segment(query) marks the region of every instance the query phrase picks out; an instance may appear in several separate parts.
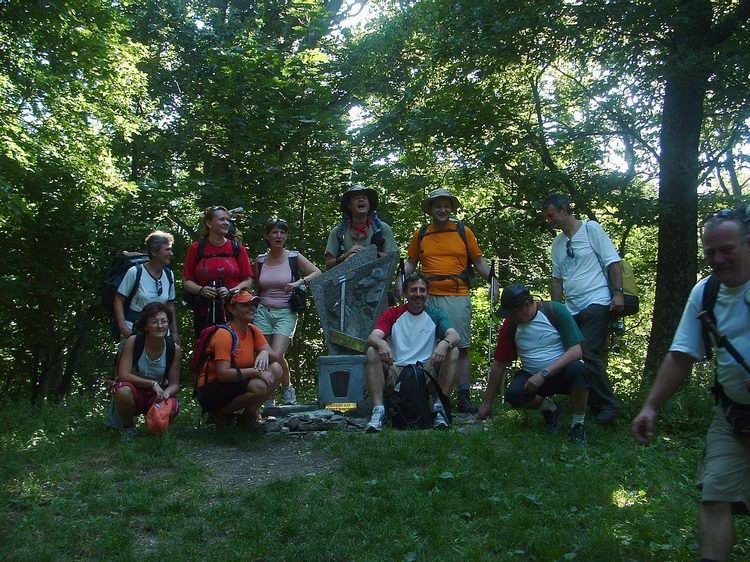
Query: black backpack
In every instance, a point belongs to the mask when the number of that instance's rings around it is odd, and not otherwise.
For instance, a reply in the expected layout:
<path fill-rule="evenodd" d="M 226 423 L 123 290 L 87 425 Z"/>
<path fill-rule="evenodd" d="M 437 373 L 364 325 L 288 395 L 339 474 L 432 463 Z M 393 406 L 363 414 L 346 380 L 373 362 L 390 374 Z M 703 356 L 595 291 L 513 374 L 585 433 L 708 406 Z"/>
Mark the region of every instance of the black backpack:
<path fill-rule="evenodd" d="M 175 356 L 176 346 L 174 339 L 171 335 L 165 337 L 166 343 L 166 365 L 164 374 L 161 382 L 162 386 L 164 382 L 167 378 Z M 146 334 L 141 332 L 135 333 L 135 338 L 132 361 L 133 369 L 135 370 L 139 360 L 144 351 L 145 345 Z M 121 357 L 121 353 L 117 355 L 116 369 Z"/>
<path fill-rule="evenodd" d="M 408 429 L 431 428 L 436 417 L 429 399 L 429 394 L 426 382 L 425 375 L 431 379 L 442 404 L 448 423 L 452 422 L 451 410 L 449 400 L 443 393 L 434 377 L 423 369 L 423 365 L 419 362 L 415 365 L 408 365 L 402 368 L 395 386 L 392 392 L 388 397 L 389 414 L 392 426 L 397 429 Z"/>
<path fill-rule="evenodd" d="M 469 251 L 468 242 L 465 230 L 465 224 L 461 221 L 452 221 L 455 225 L 455 230 L 465 244 L 467 253 L 467 268 L 462 272 L 458 274 L 442 275 L 429 276 L 428 278 L 431 282 L 452 279 L 463 279 L 471 289 L 473 285 L 475 276 L 474 268 L 469 255 Z M 422 240 L 424 237 L 445 232 L 445 230 L 439 231 L 428 232 L 429 225 L 423 227 L 419 230 L 418 237 L 418 248 L 421 259 L 422 251 Z M 446 232 L 454 232 L 451 229 Z"/>
<path fill-rule="evenodd" d="M 223 252 L 209 256 L 210 258 L 219 257 L 234 257 L 236 261 L 239 259 L 240 249 L 240 243 L 238 239 L 229 235 L 226 237 L 232 241 L 232 253 L 227 253 Z M 198 304 L 200 297 L 196 294 L 191 293 L 183 288 L 183 302 L 193 309 L 195 309 Z M 207 237 L 204 236 L 198 243 L 195 262 L 195 268 L 205 257 L 205 249 L 207 242 Z"/>
<path fill-rule="evenodd" d="M 111 314 L 111 333 L 115 339 L 119 339 L 120 333 L 114 315 L 114 302 L 120 285 L 127 271 L 133 266 L 137 267 L 136 276 L 133 286 L 129 294 L 124 299 L 123 306 L 125 317 L 131 322 L 137 320 L 137 315 L 130 311 L 130 305 L 139 287 L 143 272 L 143 267 L 150 259 L 146 253 L 138 252 L 122 251 L 113 258 L 110 268 L 100 290 L 102 306 Z M 165 268 L 169 282 L 168 295 L 174 283 L 174 274 L 170 268 Z"/>

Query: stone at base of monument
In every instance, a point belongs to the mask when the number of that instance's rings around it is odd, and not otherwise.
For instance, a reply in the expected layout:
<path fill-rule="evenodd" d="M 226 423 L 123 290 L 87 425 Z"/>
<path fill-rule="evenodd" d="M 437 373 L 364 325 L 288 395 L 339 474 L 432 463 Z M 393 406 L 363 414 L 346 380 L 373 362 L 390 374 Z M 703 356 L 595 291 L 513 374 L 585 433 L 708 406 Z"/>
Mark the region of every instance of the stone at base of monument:
<path fill-rule="evenodd" d="M 356 403 L 358 414 L 367 413 L 367 406 L 365 398 L 365 355 L 332 355 L 319 357 L 318 362 L 319 371 L 318 386 L 318 398 L 321 405 L 340 403 Z"/>
<path fill-rule="evenodd" d="M 281 405 L 265 406 L 263 409 L 263 414 L 267 416 L 274 416 L 278 417 L 283 416 L 288 416 L 292 414 L 314 411 L 318 409 L 318 404 L 296 404 L 294 405 Z"/>

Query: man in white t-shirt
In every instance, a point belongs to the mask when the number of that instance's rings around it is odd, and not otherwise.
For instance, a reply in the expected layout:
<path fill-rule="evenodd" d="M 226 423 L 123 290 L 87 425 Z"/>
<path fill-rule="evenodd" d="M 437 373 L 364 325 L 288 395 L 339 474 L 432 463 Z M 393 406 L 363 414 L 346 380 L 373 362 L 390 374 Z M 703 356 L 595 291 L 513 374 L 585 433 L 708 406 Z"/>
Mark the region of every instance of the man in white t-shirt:
<path fill-rule="evenodd" d="M 384 389 L 392 390 L 403 367 L 419 363 L 436 378 L 443 394 L 447 396 L 452 388 L 458 355 L 457 347 L 461 340 L 457 331 L 453 328 L 447 315 L 440 309 L 426 305 L 429 282 L 422 273 L 411 273 L 404 282 L 403 288 L 407 300 L 406 304 L 384 310 L 367 340 L 368 346 L 365 369 L 369 393 L 373 401 L 373 413 L 367 428 L 368 433 L 382 430 L 385 419 L 385 408 L 383 404 Z M 433 428 L 443 429 L 448 427 L 448 421 L 436 391 L 431 389 L 435 418 Z"/>
<path fill-rule="evenodd" d="M 712 277 L 699 281 L 691 292 L 669 351 L 661 365 L 647 400 L 632 425 L 633 435 L 644 444 L 651 440 L 658 411 L 691 373 L 693 362 L 702 360 L 707 353 L 701 321 L 696 317 L 704 308 L 704 287 L 709 283 L 719 282 L 713 313 L 719 333 L 725 336 L 746 362 L 750 362 L 750 237 L 748 233 L 749 216 L 746 209 L 725 210 L 709 217 L 704 224 L 703 237 L 704 254 L 713 272 Z M 750 438 L 737 436 L 742 424 L 736 418 L 732 426 L 732 415 L 738 414 L 750 417 L 750 375 L 725 347 L 718 347 L 716 351 L 716 393 L 718 401 L 699 468 L 698 485 L 702 490 L 699 518 L 701 560 L 728 560 L 734 540 L 734 514 L 747 514 L 750 509 Z M 709 340 L 709 345 L 715 345 L 715 340 Z"/>
<path fill-rule="evenodd" d="M 622 311 L 624 304 L 621 259 L 608 236 L 599 224 L 593 221 L 578 220 L 571 212 L 569 201 L 564 195 L 552 194 L 541 203 L 546 223 L 563 231 L 554 239 L 551 250 L 552 262 L 551 296 L 553 301 L 564 302 L 584 336 L 583 348 L 585 361 L 591 372 L 589 405 L 597 423 L 603 424 L 612 422 L 619 413 L 621 405 L 608 378 L 604 361 L 611 315 Z"/>
<path fill-rule="evenodd" d="M 479 410 L 479 419 L 486 419 L 492 415 L 492 405 L 496 392 L 503 387 L 507 368 L 520 356 L 521 368 L 515 374 L 505 394 L 506 400 L 513 408 L 537 409 L 541 412 L 545 422 L 545 430 L 550 433 L 558 431 L 563 415 L 562 406 L 552 401 L 550 397 L 557 394 L 569 394 L 572 416 L 569 434 L 571 441 L 578 447 L 586 447 L 586 434 L 584 428 L 585 413 L 589 391 L 589 371 L 581 359 L 583 336 L 565 306 L 556 302 L 542 303 L 534 301 L 527 287 L 517 284 L 511 284 L 504 289 L 501 298 L 500 315 L 506 318 L 500 328 L 484 401 Z"/>

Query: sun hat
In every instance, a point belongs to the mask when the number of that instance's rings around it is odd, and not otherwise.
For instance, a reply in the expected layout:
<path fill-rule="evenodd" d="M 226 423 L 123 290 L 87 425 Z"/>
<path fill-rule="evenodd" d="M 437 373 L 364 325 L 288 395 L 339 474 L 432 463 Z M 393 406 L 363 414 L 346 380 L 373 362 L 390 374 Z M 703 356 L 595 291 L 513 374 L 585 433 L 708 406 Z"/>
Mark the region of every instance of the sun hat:
<path fill-rule="evenodd" d="M 438 188 L 431 191 L 427 197 L 421 203 L 421 208 L 426 214 L 430 214 L 432 201 L 435 199 L 443 197 L 450 199 L 452 207 L 452 211 L 455 212 L 460 206 L 459 200 L 448 190 L 444 188 Z"/>
<path fill-rule="evenodd" d="M 378 206 L 378 193 L 374 188 L 369 188 L 362 184 L 354 184 L 343 193 L 341 197 L 341 208 L 342 212 L 347 213 L 349 212 L 349 204 L 352 196 L 358 192 L 365 192 L 368 198 L 370 205 L 370 212 L 376 211 Z"/>

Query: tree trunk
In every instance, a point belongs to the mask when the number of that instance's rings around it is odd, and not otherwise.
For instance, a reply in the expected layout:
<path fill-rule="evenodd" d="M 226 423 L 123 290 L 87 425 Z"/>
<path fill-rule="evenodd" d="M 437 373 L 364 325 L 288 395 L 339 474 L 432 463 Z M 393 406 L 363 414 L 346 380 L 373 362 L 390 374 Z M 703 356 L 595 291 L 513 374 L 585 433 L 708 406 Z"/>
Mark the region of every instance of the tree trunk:
<path fill-rule="evenodd" d="M 707 81 L 707 75 L 682 70 L 679 74 L 668 77 L 665 86 L 664 104 L 660 142 L 659 206 L 658 261 L 654 312 L 645 366 L 646 378 L 653 378 L 661 361 L 668 349 L 690 291 L 696 281 L 697 261 L 697 189 L 699 138 L 703 114 L 703 103 Z"/>

